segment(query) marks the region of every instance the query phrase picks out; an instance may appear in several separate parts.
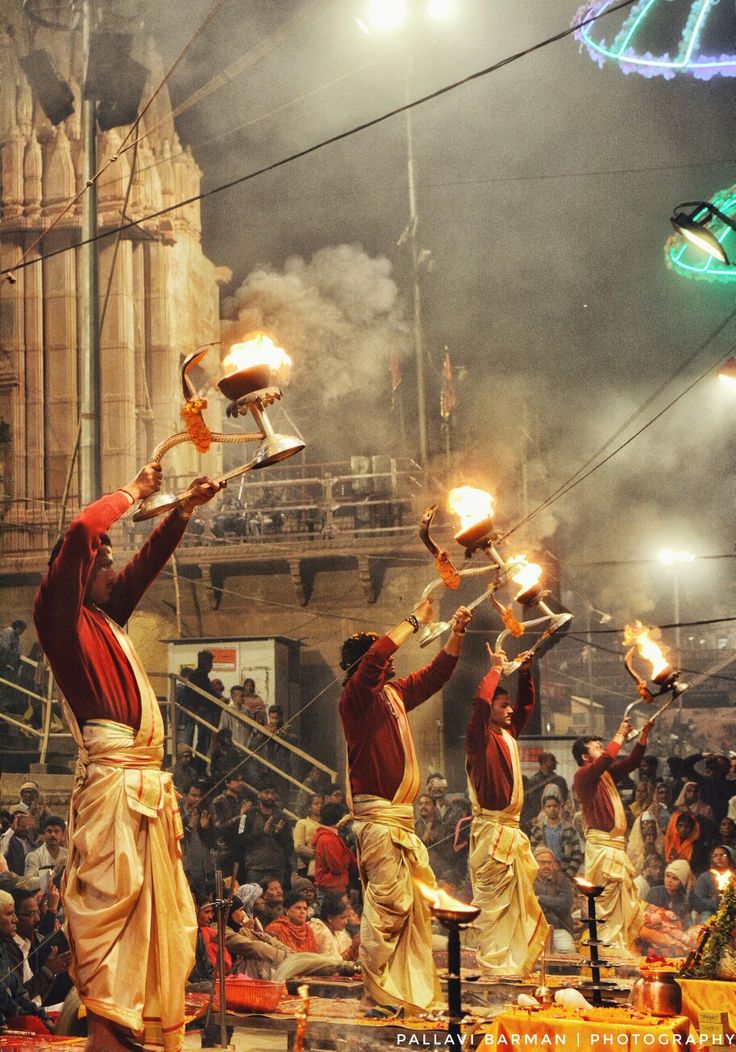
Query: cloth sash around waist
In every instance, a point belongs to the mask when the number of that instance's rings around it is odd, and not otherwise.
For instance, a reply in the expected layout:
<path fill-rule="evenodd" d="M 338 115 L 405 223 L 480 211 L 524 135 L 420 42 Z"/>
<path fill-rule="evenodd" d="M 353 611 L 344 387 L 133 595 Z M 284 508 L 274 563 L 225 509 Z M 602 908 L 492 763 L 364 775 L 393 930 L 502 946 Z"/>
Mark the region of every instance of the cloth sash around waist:
<path fill-rule="evenodd" d="M 394 804 L 386 799 L 366 794 L 360 794 L 354 797 L 352 811 L 356 823 L 373 823 L 387 826 L 391 831 L 392 841 L 407 848 L 413 849 L 419 839 L 415 831 L 414 822 L 414 812 L 411 804 Z"/>
<path fill-rule="evenodd" d="M 172 810 L 175 822 L 179 813 L 176 794 L 171 773 L 162 771 L 163 747 L 157 743 L 148 744 L 136 739 L 140 736 L 129 726 L 108 720 L 90 720 L 83 724 L 75 774 L 75 792 L 83 788 L 95 767 L 118 769 L 124 782 L 129 809 L 155 819 L 166 806 Z M 182 836 L 179 817 L 177 835 Z"/>
<path fill-rule="evenodd" d="M 633 872 L 633 868 L 625 850 L 625 838 L 614 832 L 607 832 L 596 829 L 588 829 L 586 835 L 585 875 L 587 879 L 593 882 L 602 878 L 608 881 L 622 881 L 627 874 Z"/>
<path fill-rule="evenodd" d="M 510 864 L 516 855 L 522 837 L 518 813 L 511 814 L 507 811 L 498 811 L 483 808 L 476 804 L 472 809 L 473 819 L 472 826 L 473 836 L 488 854 L 502 864 Z"/>

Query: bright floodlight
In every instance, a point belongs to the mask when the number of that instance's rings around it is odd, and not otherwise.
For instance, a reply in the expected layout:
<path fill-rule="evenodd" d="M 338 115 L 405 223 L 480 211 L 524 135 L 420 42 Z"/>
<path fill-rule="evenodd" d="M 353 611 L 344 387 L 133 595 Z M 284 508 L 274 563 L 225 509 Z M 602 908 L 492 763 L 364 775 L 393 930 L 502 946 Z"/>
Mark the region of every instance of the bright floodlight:
<path fill-rule="evenodd" d="M 660 551 L 659 556 L 659 560 L 666 565 L 673 565 L 676 563 L 688 563 L 694 561 L 695 555 L 685 550 L 675 550 L 667 548 Z"/>
<path fill-rule="evenodd" d="M 725 214 L 711 202 L 701 201 L 697 202 L 686 202 L 676 206 L 670 221 L 677 233 L 718 261 L 727 266 L 732 264 L 723 246 L 708 225 L 716 217 L 726 227 L 736 231 L 736 224 L 731 217 Z M 679 210 L 690 206 L 694 210 L 689 214 Z"/>
<path fill-rule="evenodd" d="M 454 5 L 453 0 L 428 0 L 426 7 L 426 12 L 429 18 L 439 21 L 446 21 L 451 17 Z"/>
<path fill-rule="evenodd" d="M 406 0 L 370 0 L 368 8 L 368 18 L 373 27 L 382 31 L 389 32 L 398 28 L 403 22 L 406 16 Z"/>
<path fill-rule="evenodd" d="M 736 357 L 731 357 L 721 368 L 719 372 L 719 379 L 723 384 L 732 389 L 736 389 Z"/>

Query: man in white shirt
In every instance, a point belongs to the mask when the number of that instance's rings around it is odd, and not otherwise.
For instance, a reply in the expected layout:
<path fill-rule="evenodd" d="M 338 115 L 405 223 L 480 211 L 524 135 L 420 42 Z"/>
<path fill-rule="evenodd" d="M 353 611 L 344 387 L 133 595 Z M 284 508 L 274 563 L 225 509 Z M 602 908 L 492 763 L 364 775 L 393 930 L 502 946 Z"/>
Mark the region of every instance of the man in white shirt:
<path fill-rule="evenodd" d="M 28 880 L 28 886 L 33 890 L 40 890 L 46 892 L 50 878 L 55 869 L 62 866 L 66 862 L 67 856 L 67 850 L 64 846 L 65 834 L 65 823 L 63 819 L 53 816 L 49 816 L 44 820 L 40 846 L 26 854 L 24 875 Z"/>

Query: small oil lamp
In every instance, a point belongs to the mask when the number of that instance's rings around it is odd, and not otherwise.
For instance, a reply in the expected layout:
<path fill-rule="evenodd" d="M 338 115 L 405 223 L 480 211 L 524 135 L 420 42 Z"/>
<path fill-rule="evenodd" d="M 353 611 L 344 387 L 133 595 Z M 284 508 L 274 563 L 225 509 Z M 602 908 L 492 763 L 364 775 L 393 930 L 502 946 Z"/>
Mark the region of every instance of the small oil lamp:
<path fill-rule="evenodd" d="M 461 1026 L 464 1015 L 462 1007 L 460 931 L 475 921 L 480 914 L 480 908 L 454 898 L 442 889 L 427 885 L 420 881 L 415 881 L 418 890 L 429 906 L 432 916 L 437 918 L 446 929 L 448 934 L 447 968 L 448 1010 L 448 1030 L 451 1048 L 461 1048 Z"/>
<path fill-rule="evenodd" d="M 455 541 L 470 553 L 489 544 L 493 523 L 493 497 L 485 491 L 467 485 L 452 489 L 448 496 L 448 507 L 451 513 L 459 515 L 461 522 L 461 529 L 454 537 Z"/>
<path fill-rule="evenodd" d="M 217 387 L 230 402 L 226 411 L 229 416 L 251 415 L 257 426 L 257 432 L 240 434 L 210 432 L 203 418 L 203 410 L 207 408 L 207 400 L 198 396 L 188 373 L 208 352 L 210 345 L 200 348 L 187 357 L 181 367 L 182 386 L 186 403 L 182 411 L 187 429 L 169 437 L 157 446 L 151 457 L 151 462 L 160 462 L 167 451 L 184 442 L 192 442 L 199 452 L 206 452 L 212 443 L 231 444 L 259 442 L 256 452 L 249 460 L 214 480 L 223 483 L 246 472 L 263 468 L 287 458 L 303 450 L 305 445 L 299 437 L 275 433 L 265 409 L 283 396 L 279 383 L 287 379 L 291 360 L 284 350 L 275 346 L 266 334 L 258 332 L 245 341 L 234 345 L 224 360 L 225 375 L 217 382 Z M 133 517 L 136 522 L 151 518 L 169 511 L 190 495 L 188 490 L 181 495 L 159 492 L 142 501 Z"/>
<path fill-rule="evenodd" d="M 543 594 L 543 588 L 541 582 L 542 569 L 538 564 L 526 562 L 526 555 L 519 557 L 520 566 L 511 573 L 511 579 L 520 586 L 520 590 L 514 597 L 515 601 L 524 607 L 525 609 L 537 605 Z"/>
<path fill-rule="evenodd" d="M 670 665 L 661 647 L 652 637 L 651 630 L 636 619 L 632 625 L 626 625 L 624 631 L 624 645 L 630 647 L 624 659 L 627 670 L 636 683 L 639 697 L 629 704 L 624 711 L 624 718 L 628 718 L 631 711 L 642 702 L 650 705 L 655 698 L 671 691 L 671 696 L 654 714 L 648 722 L 653 723 L 672 703 L 679 696 L 688 689 L 688 684 L 680 680 L 680 673 Z M 655 695 L 650 690 L 646 679 L 638 673 L 633 663 L 636 654 L 649 664 L 648 679 L 660 688 Z M 633 731 L 628 738 L 633 738 L 638 732 Z"/>

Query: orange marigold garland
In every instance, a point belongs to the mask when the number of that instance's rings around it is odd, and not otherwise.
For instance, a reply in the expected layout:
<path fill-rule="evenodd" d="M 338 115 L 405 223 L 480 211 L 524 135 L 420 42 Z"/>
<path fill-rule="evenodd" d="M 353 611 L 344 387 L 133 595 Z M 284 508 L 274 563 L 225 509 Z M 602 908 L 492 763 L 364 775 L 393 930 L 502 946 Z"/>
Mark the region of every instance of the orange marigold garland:
<path fill-rule="evenodd" d="M 196 397 L 188 400 L 181 411 L 181 415 L 185 422 L 187 431 L 192 442 L 197 450 L 202 453 L 207 452 L 211 443 L 211 434 L 202 415 L 203 410 L 207 408 L 207 399 Z"/>
<path fill-rule="evenodd" d="M 435 561 L 439 573 L 445 586 L 451 589 L 457 589 L 460 583 L 461 579 L 450 559 L 447 551 L 443 549 L 437 555 Z"/>

